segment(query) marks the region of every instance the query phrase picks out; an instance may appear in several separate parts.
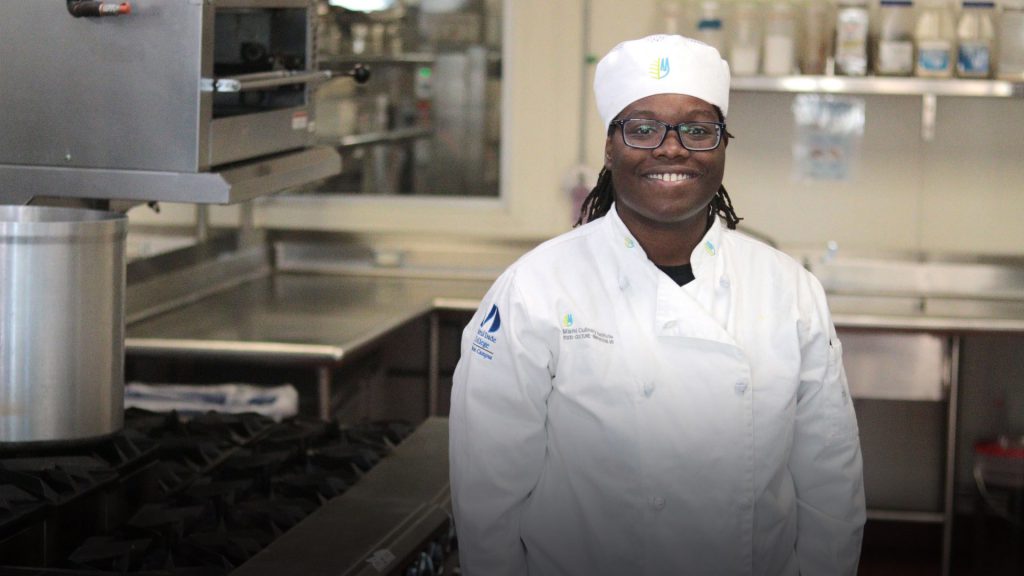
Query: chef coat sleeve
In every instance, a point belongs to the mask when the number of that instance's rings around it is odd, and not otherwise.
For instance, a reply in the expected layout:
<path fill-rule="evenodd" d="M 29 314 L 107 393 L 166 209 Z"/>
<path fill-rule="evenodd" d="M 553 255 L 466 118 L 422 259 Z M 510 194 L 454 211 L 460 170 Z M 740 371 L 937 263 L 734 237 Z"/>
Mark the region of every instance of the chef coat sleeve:
<path fill-rule="evenodd" d="M 842 362 L 841 346 L 830 317 L 823 289 L 817 279 L 807 273 L 801 292 L 802 324 L 803 331 L 801 381 L 798 390 L 794 438 L 789 465 L 794 481 L 797 499 L 798 531 L 796 550 L 801 576 L 854 576 L 857 570 L 866 515 L 858 428 Z"/>
<path fill-rule="evenodd" d="M 460 359 L 454 375 L 450 417 L 450 456 L 451 488 L 462 573 L 471 576 L 526 575 L 525 553 L 519 532 L 521 512 L 539 478 L 546 453 L 546 401 L 551 388 L 552 342 L 538 328 L 517 286 L 514 272 L 506 272 L 493 286 L 463 334 Z"/>

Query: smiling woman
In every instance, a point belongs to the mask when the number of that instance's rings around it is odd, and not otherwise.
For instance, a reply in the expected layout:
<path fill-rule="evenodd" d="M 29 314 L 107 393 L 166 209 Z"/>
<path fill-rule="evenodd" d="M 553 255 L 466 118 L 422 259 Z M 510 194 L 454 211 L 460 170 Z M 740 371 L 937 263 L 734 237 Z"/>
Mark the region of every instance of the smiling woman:
<path fill-rule="evenodd" d="M 725 130 L 730 80 L 728 66 L 713 47 L 681 36 L 655 36 L 619 44 L 598 64 L 594 82 L 598 108 L 607 129 L 604 171 L 582 212 L 587 222 L 527 253 L 496 281 L 463 334 L 462 356 L 454 374 L 450 418 L 451 490 L 463 572 L 469 576 L 675 574 L 854 576 L 857 569 L 865 512 L 858 431 L 841 358 L 841 350 L 820 283 L 791 258 L 734 230 L 737 219 L 722 185 L 729 134 Z"/>

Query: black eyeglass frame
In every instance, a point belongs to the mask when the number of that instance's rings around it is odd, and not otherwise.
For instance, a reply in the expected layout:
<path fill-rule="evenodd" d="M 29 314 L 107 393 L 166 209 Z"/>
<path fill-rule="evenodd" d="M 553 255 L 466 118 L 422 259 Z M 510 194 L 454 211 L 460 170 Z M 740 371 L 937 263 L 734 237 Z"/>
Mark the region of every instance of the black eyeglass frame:
<path fill-rule="evenodd" d="M 687 150 L 697 152 L 714 150 L 720 147 L 723 135 L 730 136 L 726 128 L 726 123 L 722 122 L 705 121 L 685 122 L 674 125 L 656 119 L 640 118 L 625 118 L 611 122 L 611 126 L 618 126 L 620 130 L 623 143 L 628 147 L 636 149 L 654 150 L 661 146 L 670 131 L 674 131 L 679 138 L 680 144 Z M 666 127 L 661 139 L 655 146 L 638 146 L 627 142 L 624 127 L 625 123 L 634 120 L 639 120 L 656 123 Z M 682 128 L 695 125 L 712 125 L 716 127 L 716 134 L 717 138 L 714 146 L 703 148 L 693 148 L 687 145 L 680 130 Z"/>

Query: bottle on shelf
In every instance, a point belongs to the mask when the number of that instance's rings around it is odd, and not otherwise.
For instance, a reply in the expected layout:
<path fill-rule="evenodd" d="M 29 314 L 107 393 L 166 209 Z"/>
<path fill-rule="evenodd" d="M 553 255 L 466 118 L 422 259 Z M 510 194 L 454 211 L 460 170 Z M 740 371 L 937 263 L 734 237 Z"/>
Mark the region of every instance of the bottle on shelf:
<path fill-rule="evenodd" d="M 697 17 L 695 38 L 704 42 L 716 48 L 720 54 L 725 54 L 725 34 L 721 2 L 717 0 L 702 0 L 699 4 Z"/>
<path fill-rule="evenodd" d="M 910 76 L 914 70 L 914 48 L 915 16 L 912 0 L 880 0 L 878 35 L 874 55 L 874 72 L 879 75 L 898 76 Z"/>
<path fill-rule="evenodd" d="M 1024 81 L 1024 0 L 1002 0 L 1002 12 L 998 35 L 999 57 L 997 64 L 997 74 L 1000 79 L 1015 81 Z"/>
<path fill-rule="evenodd" d="M 756 75 L 760 69 L 762 36 L 761 35 L 761 16 L 760 5 L 753 1 L 745 0 L 739 2 L 734 5 L 729 28 L 731 32 L 729 40 L 728 59 L 732 74 L 739 76 Z"/>
<path fill-rule="evenodd" d="M 863 76 L 867 74 L 868 54 L 869 22 L 869 13 L 867 0 L 839 0 L 836 12 L 835 55 L 835 72 L 840 75 Z"/>
<path fill-rule="evenodd" d="M 799 53 L 799 69 L 802 74 L 813 75 L 822 75 L 828 72 L 832 52 L 831 47 L 835 18 L 831 10 L 831 3 L 827 0 L 807 0 L 803 5 L 803 12 L 801 42 Z"/>
<path fill-rule="evenodd" d="M 660 33 L 673 35 L 682 33 L 682 28 L 681 24 L 682 18 L 682 5 L 676 0 L 661 0 L 658 4 L 656 33 Z"/>
<path fill-rule="evenodd" d="M 796 51 L 796 16 L 794 8 L 787 0 L 776 0 L 767 7 L 765 15 L 763 73 L 769 76 L 781 76 L 793 73 Z"/>
<path fill-rule="evenodd" d="M 950 4 L 945 0 L 926 0 L 920 7 L 915 27 L 915 40 L 917 48 L 917 54 L 915 62 L 915 75 L 922 77 L 945 78 L 951 77 L 953 73 L 956 38 L 954 19 Z"/>
<path fill-rule="evenodd" d="M 964 78 L 988 78 L 992 75 L 995 34 L 994 16 L 994 3 L 990 0 L 964 0 L 960 16 L 957 23 L 957 40 L 958 44 L 956 66 L 957 76 Z"/>

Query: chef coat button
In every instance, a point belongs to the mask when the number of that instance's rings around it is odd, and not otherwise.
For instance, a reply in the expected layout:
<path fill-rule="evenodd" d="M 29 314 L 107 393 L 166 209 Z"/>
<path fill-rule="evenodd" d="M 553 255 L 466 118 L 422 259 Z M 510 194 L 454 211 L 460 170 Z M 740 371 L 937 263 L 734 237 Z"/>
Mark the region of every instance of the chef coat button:
<path fill-rule="evenodd" d="M 743 381 L 735 382 L 734 389 L 737 395 L 743 395 L 748 387 L 747 382 Z"/>
<path fill-rule="evenodd" d="M 650 507 L 654 510 L 661 510 L 665 508 L 666 503 L 665 499 L 659 496 L 654 496 L 649 499 L 649 503 Z"/>
<path fill-rule="evenodd" d="M 628 277 L 624 276 L 623 276 L 619 278 L 619 286 L 621 290 L 626 290 L 629 286 L 630 285 Z"/>
<path fill-rule="evenodd" d="M 720 286 L 724 288 L 728 288 L 730 285 L 730 280 L 728 276 L 723 275 L 720 280 Z"/>
<path fill-rule="evenodd" d="M 677 325 L 677 321 L 675 320 L 670 320 L 666 322 L 665 322 L 663 326 L 664 329 L 669 330 L 674 329 Z"/>
<path fill-rule="evenodd" d="M 650 398 L 653 393 L 655 389 L 655 385 L 654 382 L 648 381 L 643 384 L 643 396 Z"/>

